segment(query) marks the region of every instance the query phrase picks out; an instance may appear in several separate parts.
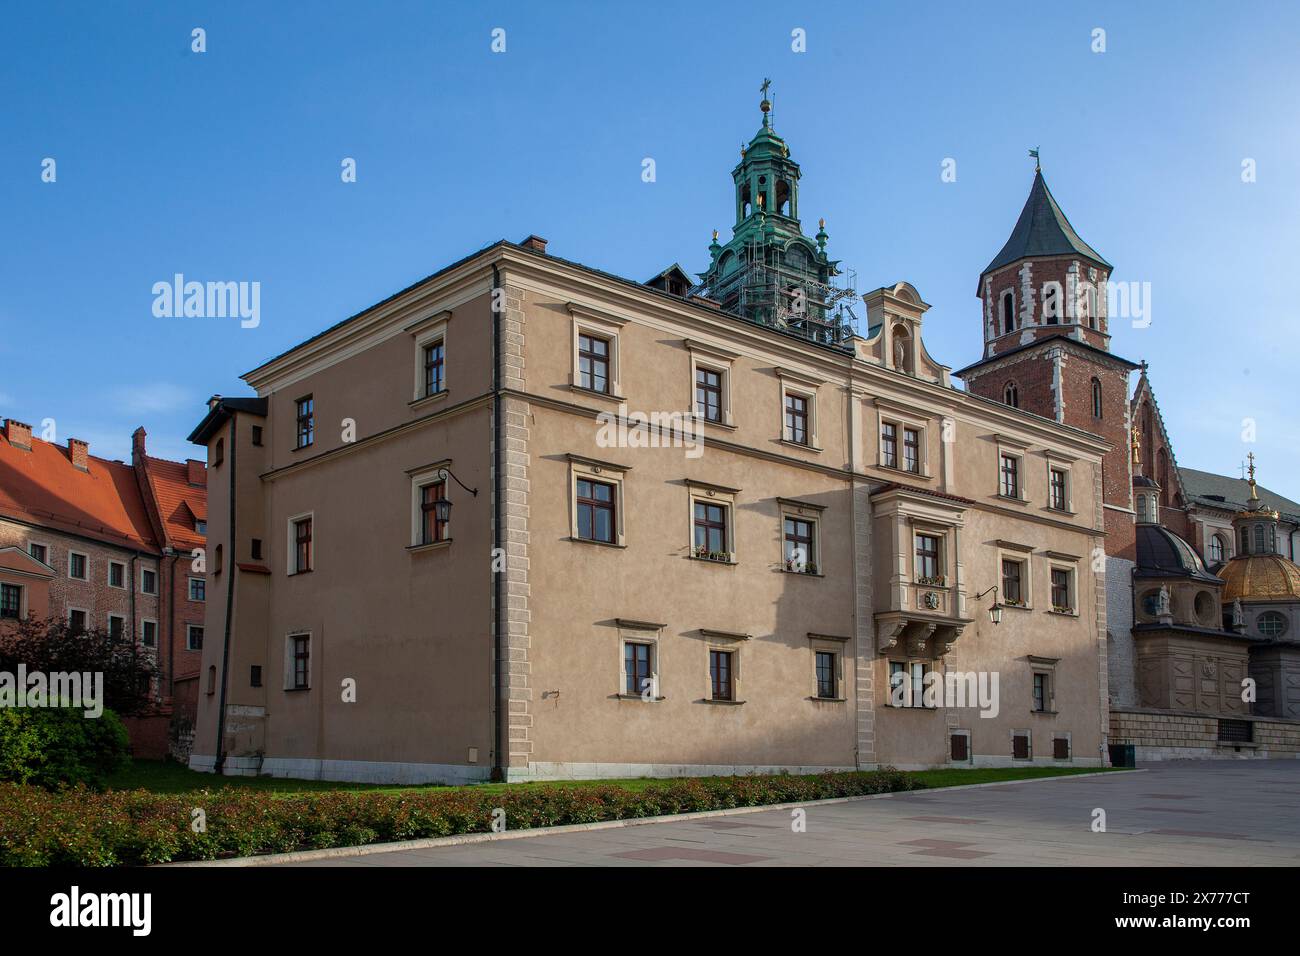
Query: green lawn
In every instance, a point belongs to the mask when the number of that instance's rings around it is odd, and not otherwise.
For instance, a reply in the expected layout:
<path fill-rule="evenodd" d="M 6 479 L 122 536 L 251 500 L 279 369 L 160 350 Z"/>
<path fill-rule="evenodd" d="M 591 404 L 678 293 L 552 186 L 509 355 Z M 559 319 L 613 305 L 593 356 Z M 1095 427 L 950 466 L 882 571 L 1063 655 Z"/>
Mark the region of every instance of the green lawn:
<path fill-rule="evenodd" d="M 109 778 L 109 789 L 144 789 L 156 793 L 181 793 L 206 789 L 211 790 L 232 788 L 255 789 L 287 794 L 331 790 L 360 790 L 390 792 L 440 787 L 435 784 L 416 787 L 301 780 L 266 777 L 220 777 L 194 771 L 173 762 L 136 760 L 125 770 Z M 1096 772 L 1097 768 L 1057 767 L 1020 767 L 989 769 L 945 769 L 916 771 L 911 774 L 928 788 L 1051 777 Z M 673 782 L 660 778 L 633 778 L 627 779 L 562 781 L 565 786 L 616 785 L 633 791 Z M 543 785 L 535 783 L 499 784 L 486 783 L 471 786 L 487 792 Z"/>

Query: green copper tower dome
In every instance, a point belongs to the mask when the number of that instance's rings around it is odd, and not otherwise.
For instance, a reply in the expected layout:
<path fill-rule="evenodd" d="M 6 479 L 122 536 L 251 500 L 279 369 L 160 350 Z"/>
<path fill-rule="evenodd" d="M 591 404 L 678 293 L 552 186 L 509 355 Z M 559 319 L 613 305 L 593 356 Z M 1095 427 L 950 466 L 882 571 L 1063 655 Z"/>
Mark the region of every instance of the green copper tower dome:
<path fill-rule="evenodd" d="M 732 170 L 735 199 L 735 221 L 731 240 L 720 246 L 716 234 L 710 248 L 710 268 L 701 275 L 704 293 L 728 310 L 760 324 L 793 332 L 828 343 L 840 343 L 847 335 L 842 309 L 855 293 L 832 286 L 832 279 L 839 274 L 838 261 L 827 258 L 824 219 L 815 240 L 803 234 L 799 217 L 799 183 L 801 171 L 784 140 L 772 129 L 770 100 L 766 97 L 770 82 L 763 82 L 762 125 L 747 146 L 742 147 L 740 163 Z"/>

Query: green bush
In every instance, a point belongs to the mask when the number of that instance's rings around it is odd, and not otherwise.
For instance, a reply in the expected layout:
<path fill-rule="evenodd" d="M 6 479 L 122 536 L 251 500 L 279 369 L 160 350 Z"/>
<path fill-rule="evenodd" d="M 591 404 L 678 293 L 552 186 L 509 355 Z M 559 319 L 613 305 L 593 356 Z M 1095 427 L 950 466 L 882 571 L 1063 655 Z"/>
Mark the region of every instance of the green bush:
<path fill-rule="evenodd" d="M 881 771 L 692 779 L 670 782 L 635 791 L 616 786 L 531 786 L 495 791 L 466 788 L 398 792 L 328 791 L 288 796 L 234 788 L 166 796 L 142 790 L 99 793 L 79 786 L 50 794 L 35 787 L 0 782 L 0 866 L 94 866 L 137 865 L 367 844 L 490 831 L 495 809 L 504 809 L 507 828 L 513 830 L 911 790 L 922 785 L 905 773 L 887 768 Z"/>
<path fill-rule="evenodd" d="M 129 759 L 129 741 L 126 729 L 115 713 L 107 709 L 97 718 L 87 718 L 79 708 L 62 707 L 58 708 L 0 708 L 0 780 L 35 785 L 48 789 L 78 784 L 101 788 L 107 776 L 125 766 Z"/>

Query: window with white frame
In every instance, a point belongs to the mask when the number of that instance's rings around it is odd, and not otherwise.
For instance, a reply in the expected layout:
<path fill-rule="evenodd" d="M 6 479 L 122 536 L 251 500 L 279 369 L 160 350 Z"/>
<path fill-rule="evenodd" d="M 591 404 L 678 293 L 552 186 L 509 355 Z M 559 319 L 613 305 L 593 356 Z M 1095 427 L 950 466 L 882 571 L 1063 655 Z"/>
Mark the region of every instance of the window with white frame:
<path fill-rule="evenodd" d="M 190 624 L 186 626 L 186 649 L 190 651 L 201 651 L 203 647 L 204 633 L 204 626 Z"/>
<path fill-rule="evenodd" d="M 736 552 L 734 522 L 736 489 L 687 480 L 691 536 L 689 555 L 696 559 L 726 564 L 736 562 Z"/>
<path fill-rule="evenodd" d="M 926 675 L 929 669 L 924 661 L 916 661 L 889 660 L 888 664 L 889 670 L 889 706 L 909 708 L 926 708 Z"/>
<path fill-rule="evenodd" d="M 9 619 L 22 619 L 24 610 L 24 591 L 23 586 L 6 582 L 0 584 L 0 618 Z"/>
<path fill-rule="evenodd" d="M 689 351 L 693 409 L 696 416 L 710 423 L 729 427 L 734 425 L 731 394 L 733 364 L 739 354 L 708 343 L 687 339 L 682 342 Z"/>
<path fill-rule="evenodd" d="M 619 619 L 618 624 L 618 696 L 627 699 L 637 698 L 646 702 L 663 700 L 659 685 L 659 637 L 661 625 Z"/>
<path fill-rule="evenodd" d="M 1060 659 L 1032 656 L 1028 658 L 1030 665 L 1030 687 L 1031 693 L 1030 706 L 1031 712 L 1043 714 L 1056 714 L 1055 688 L 1056 678 L 1056 666 Z"/>
<path fill-rule="evenodd" d="M 812 658 L 812 699 L 828 701 L 841 701 L 845 699 L 845 683 L 844 662 L 847 639 L 834 638 L 824 635 L 808 633 Z"/>
<path fill-rule="evenodd" d="M 69 551 L 68 560 L 68 577 L 72 579 L 81 580 L 88 580 L 89 557 L 84 553 Z"/>
<path fill-rule="evenodd" d="M 817 392 L 820 381 L 804 374 L 786 369 L 777 369 L 781 382 L 781 440 L 788 443 L 804 446 L 815 450 L 819 448 L 817 433 Z"/>
<path fill-rule="evenodd" d="M 108 564 L 108 586 L 117 589 L 125 589 L 125 564 L 121 562 L 111 561 Z"/>
<path fill-rule="evenodd" d="M 1000 552 L 1000 594 L 999 599 L 1002 604 L 1014 607 L 1030 607 L 1030 586 L 1029 563 L 1026 556 L 1004 552 Z"/>
<path fill-rule="evenodd" d="M 189 577 L 188 580 L 188 595 L 190 601 L 199 602 L 204 602 L 206 599 L 206 583 L 204 578 Z"/>
<path fill-rule="evenodd" d="M 1000 497 L 1015 499 L 1023 499 L 1022 472 L 1022 456 L 1002 449 L 999 453 L 999 476 L 998 493 Z"/>
<path fill-rule="evenodd" d="M 933 531 L 923 531 L 914 533 L 915 561 L 915 582 L 920 585 L 942 587 L 946 580 L 943 550 L 943 536 Z"/>
<path fill-rule="evenodd" d="M 1053 611 L 1059 613 L 1074 613 L 1076 593 L 1075 582 L 1075 572 L 1073 568 L 1060 565 L 1053 565 L 1050 569 L 1051 603 Z"/>
<path fill-rule="evenodd" d="M 891 415 L 882 415 L 880 422 L 879 462 L 881 466 L 923 476 L 927 474 L 926 430 L 923 423 Z"/>
<path fill-rule="evenodd" d="M 575 541 L 614 546 L 625 545 L 624 486 L 626 467 L 570 455 L 570 538 Z"/>
<path fill-rule="evenodd" d="M 447 373 L 448 365 L 447 336 L 448 322 L 452 314 L 448 311 L 441 311 L 406 328 L 412 338 L 414 357 L 413 404 L 440 397 L 447 393 Z"/>
<path fill-rule="evenodd" d="M 1049 465 L 1048 475 L 1049 497 L 1049 508 L 1062 512 L 1068 512 L 1072 510 L 1070 506 L 1070 490 L 1069 486 L 1070 472 L 1066 467 L 1059 465 Z"/>
<path fill-rule="evenodd" d="M 49 564 L 49 550 L 48 546 L 42 543 L 30 542 L 28 546 L 28 553 L 34 559 L 44 564 Z"/>
<path fill-rule="evenodd" d="M 620 375 L 621 371 L 620 338 L 619 332 L 625 320 L 609 314 L 589 309 L 571 302 L 567 305 L 572 317 L 572 360 L 571 385 L 586 392 L 617 398 L 621 395 Z"/>
<path fill-rule="evenodd" d="M 314 513 L 305 513 L 288 518 L 287 524 L 287 574 L 292 575 L 307 573 L 314 569 Z"/>
<path fill-rule="evenodd" d="M 150 620 L 143 620 L 141 623 L 141 644 L 147 648 L 156 648 L 158 645 L 158 625 L 156 621 Z"/>
<path fill-rule="evenodd" d="M 126 620 L 124 616 L 110 613 L 107 617 L 107 627 L 109 638 L 116 640 L 120 640 L 124 636 Z"/>
<path fill-rule="evenodd" d="M 783 540 L 785 569 L 792 572 L 818 574 L 820 569 L 818 550 L 819 540 L 817 519 L 788 513 L 783 515 Z"/>
<path fill-rule="evenodd" d="M 141 570 L 140 589 L 141 593 L 148 595 L 157 595 L 157 572 L 151 569 L 143 568 Z"/>
<path fill-rule="evenodd" d="M 86 631 L 88 620 L 88 610 L 80 608 L 68 608 L 68 628 L 71 633 L 76 634 Z"/>
<path fill-rule="evenodd" d="M 449 520 L 440 520 L 438 516 L 438 502 L 446 499 L 447 488 L 443 473 L 450 463 L 444 462 L 419 470 L 411 475 L 411 524 L 410 547 L 417 548 L 441 544 L 451 540 Z"/>

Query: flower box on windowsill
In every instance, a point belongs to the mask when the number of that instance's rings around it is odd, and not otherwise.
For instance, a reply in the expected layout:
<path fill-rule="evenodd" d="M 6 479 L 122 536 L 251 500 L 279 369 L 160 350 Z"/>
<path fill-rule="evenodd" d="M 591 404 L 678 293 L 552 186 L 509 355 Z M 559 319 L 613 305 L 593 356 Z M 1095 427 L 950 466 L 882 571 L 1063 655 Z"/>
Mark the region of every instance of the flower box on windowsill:
<path fill-rule="evenodd" d="M 941 588 L 946 586 L 946 578 L 941 575 L 930 577 L 922 576 L 917 579 L 916 584 L 922 587 L 939 587 Z"/>
<path fill-rule="evenodd" d="M 710 551 L 702 548 L 696 548 L 692 555 L 695 559 L 717 563 L 726 564 L 730 564 L 734 563 L 731 553 L 725 552 Z"/>
<path fill-rule="evenodd" d="M 1072 608 L 1053 605 L 1051 609 L 1051 613 L 1070 616 L 1077 616 L 1077 612 Z"/>
<path fill-rule="evenodd" d="M 1028 609 L 1028 606 L 1025 601 L 1004 599 L 1000 602 L 1004 607 L 1022 609 Z"/>
<path fill-rule="evenodd" d="M 785 570 L 790 573 L 804 574 L 816 576 L 820 576 L 818 566 L 812 563 L 802 563 L 791 561 L 786 561 L 785 566 Z"/>

